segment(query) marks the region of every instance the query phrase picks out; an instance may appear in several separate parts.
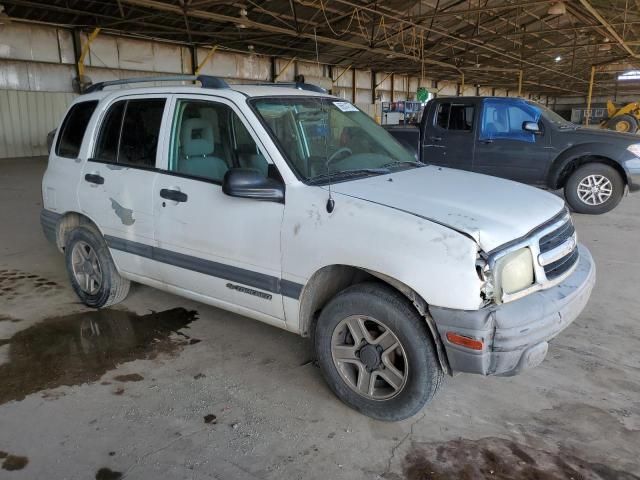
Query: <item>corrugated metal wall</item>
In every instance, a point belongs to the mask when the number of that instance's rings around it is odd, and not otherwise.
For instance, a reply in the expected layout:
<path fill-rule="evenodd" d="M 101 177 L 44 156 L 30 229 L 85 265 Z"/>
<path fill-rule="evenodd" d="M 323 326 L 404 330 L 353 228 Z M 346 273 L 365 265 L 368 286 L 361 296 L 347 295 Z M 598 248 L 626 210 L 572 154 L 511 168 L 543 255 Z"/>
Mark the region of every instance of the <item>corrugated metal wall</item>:
<path fill-rule="evenodd" d="M 46 137 L 48 132 L 57 127 L 69 104 L 73 101 L 75 94 L 64 92 L 49 92 L 6 90 L 0 90 L 0 158 L 46 155 L 47 151 Z"/>

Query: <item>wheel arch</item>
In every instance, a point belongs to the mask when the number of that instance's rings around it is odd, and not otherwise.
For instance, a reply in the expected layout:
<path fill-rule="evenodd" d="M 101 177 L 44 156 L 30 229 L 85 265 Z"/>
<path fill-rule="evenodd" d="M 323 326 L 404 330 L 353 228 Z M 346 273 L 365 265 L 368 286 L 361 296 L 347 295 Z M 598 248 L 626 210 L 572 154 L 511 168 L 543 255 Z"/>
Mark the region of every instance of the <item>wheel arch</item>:
<path fill-rule="evenodd" d="M 427 302 L 409 286 L 387 275 L 366 269 L 347 265 L 328 265 L 316 271 L 305 285 L 300 296 L 299 318 L 300 332 L 303 337 L 313 337 L 314 327 L 321 311 L 331 299 L 349 286 L 368 281 L 375 281 L 388 286 L 399 292 L 409 300 L 420 315 L 424 318 L 434 343 L 440 364 L 444 372 L 451 374 L 451 371 L 444 346 L 432 317 L 430 316 Z"/>
<path fill-rule="evenodd" d="M 571 174 L 583 165 L 591 163 L 601 163 L 612 167 L 619 173 L 625 186 L 628 186 L 628 180 L 627 173 L 621 164 L 608 156 L 603 154 L 581 153 L 576 154 L 562 159 L 557 160 L 551 170 L 548 186 L 554 189 L 564 188 Z"/>
<path fill-rule="evenodd" d="M 67 238 L 70 232 L 75 228 L 82 225 L 92 226 L 101 236 L 102 232 L 94 221 L 86 215 L 75 211 L 70 211 L 62 215 L 58 222 L 56 230 L 56 246 L 60 252 L 64 252 Z"/>

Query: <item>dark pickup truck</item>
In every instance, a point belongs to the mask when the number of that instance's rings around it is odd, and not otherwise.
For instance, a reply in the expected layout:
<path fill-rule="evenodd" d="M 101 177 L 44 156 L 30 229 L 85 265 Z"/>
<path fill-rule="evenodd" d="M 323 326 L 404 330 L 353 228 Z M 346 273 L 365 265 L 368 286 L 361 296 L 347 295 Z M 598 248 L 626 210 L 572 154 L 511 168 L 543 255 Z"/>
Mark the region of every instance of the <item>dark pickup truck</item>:
<path fill-rule="evenodd" d="M 407 148 L 414 152 L 421 162 L 477 172 L 509 179 L 549 189 L 564 189 L 565 198 L 574 211 L 581 213 L 600 214 L 613 209 L 620 201 L 625 192 L 640 190 L 640 136 L 580 127 L 567 121 L 552 111 L 534 102 L 518 98 L 490 97 L 444 97 L 432 100 L 426 105 L 420 125 L 388 127 L 388 131 Z"/>

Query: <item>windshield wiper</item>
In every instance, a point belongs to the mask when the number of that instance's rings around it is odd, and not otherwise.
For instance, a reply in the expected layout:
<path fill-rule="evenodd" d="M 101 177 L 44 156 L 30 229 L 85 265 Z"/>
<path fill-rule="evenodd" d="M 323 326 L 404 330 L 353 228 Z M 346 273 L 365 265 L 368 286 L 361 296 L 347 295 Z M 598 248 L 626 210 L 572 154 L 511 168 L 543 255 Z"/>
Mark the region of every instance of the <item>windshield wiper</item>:
<path fill-rule="evenodd" d="M 399 160 L 398 161 L 394 160 L 395 161 L 382 165 L 381 169 L 382 168 L 387 168 L 400 165 L 410 165 L 416 167 L 422 167 L 426 165 L 422 163 L 417 161 Z"/>
<path fill-rule="evenodd" d="M 328 180 L 339 180 L 356 176 L 378 175 L 390 173 L 390 170 L 386 168 L 362 168 L 360 169 L 355 169 L 333 172 L 328 172 L 317 175 L 308 180 L 308 184 L 313 185 Z"/>

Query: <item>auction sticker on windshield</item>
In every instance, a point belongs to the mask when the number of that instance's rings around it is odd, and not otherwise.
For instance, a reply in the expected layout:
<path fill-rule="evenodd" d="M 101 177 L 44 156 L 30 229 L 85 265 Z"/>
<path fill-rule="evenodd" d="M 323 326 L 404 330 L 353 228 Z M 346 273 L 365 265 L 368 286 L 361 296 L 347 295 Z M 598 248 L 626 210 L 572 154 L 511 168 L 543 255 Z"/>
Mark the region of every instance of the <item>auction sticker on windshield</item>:
<path fill-rule="evenodd" d="M 355 111 L 359 111 L 358 110 L 355 106 L 348 102 L 344 102 L 336 101 L 338 102 L 333 102 L 334 105 L 343 112 Z"/>

